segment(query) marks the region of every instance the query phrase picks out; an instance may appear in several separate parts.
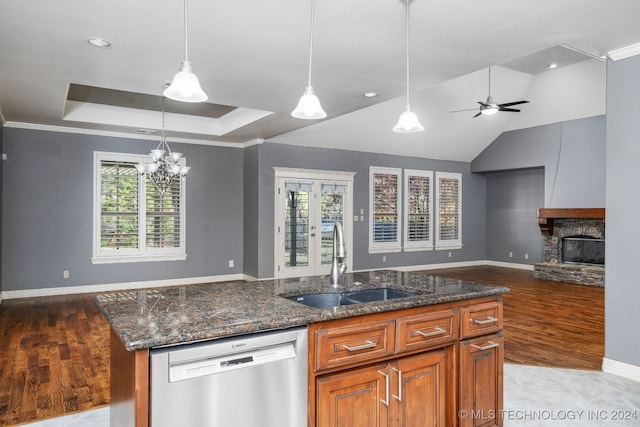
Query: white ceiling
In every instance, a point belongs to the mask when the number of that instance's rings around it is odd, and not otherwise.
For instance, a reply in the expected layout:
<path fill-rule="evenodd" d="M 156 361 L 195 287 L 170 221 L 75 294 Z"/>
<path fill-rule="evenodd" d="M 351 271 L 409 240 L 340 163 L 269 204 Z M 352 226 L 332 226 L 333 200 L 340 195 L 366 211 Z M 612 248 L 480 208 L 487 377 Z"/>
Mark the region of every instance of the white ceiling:
<path fill-rule="evenodd" d="M 329 118 L 319 122 L 295 119 L 289 116 L 307 82 L 310 0 L 190 0 L 189 5 L 189 58 L 211 103 L 240 107 L 258 120 L 244 126 L 236 111 L 233 121 L 242 125 L 234 131 L 213 119 L 204 120 L 189 114 L 168 113 L 166 124 L 170 138 L 241 143 L 258 139 L 295 144 L 470 161 L 502 131 L 604 113 L 606 64 L 583 54 L 585 61 L 540 73 L 540 62 L 549 60 L 539 52 L 564 44 L 596 57 L 640 41 L 640 2 L 636 0 L 533 0 L 413 0 L 411 4 L 411 71 L 412 105 L 426 129 L 419 134 L 397 134 L 390 131 L 405 105 L 405 2 L 401 0 L 317 0 L 312 83 Z M 0 4 L 0 116 L 7 126 L 20 126 L 24 123 L 129 133 L 138 128 L 160 128 L 161 118 L 156 110 L 67 102 L 69 84 L 84 85 L 145 95 L 160 95 L 166 82 L 172 78 L 184 57 L 183 30 L 183 3 L 179 0 L 152 0 L 93 2 L 82 0 L 3 0 Z M 448 111 L 475 107 L 488 96 L 488 69 L 492 65 L 491 93 L 497 103 L 528 99 L 521 113 L 500 113 L 496 116 L 472 118 L 475 112 L 452 113 Z M 111 49 L 92 48 L 85 40 L 95 35 L 112 41 Z M 380 95 L 369 100 L 360 95 L 371 89 Z"/>

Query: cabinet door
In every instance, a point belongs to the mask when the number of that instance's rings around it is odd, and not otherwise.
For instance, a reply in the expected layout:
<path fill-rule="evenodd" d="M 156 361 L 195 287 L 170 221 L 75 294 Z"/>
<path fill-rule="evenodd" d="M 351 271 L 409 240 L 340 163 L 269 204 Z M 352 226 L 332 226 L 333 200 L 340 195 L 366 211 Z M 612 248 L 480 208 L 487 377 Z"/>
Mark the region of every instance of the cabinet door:
<path fill-rule="evenodd" d="M 388 418 L 389 390 L 389 380 L 387 365 L 383 364 L 371 367 L 351 370 L 347 372 L 329 375 L 317 379 L 317 407 L 316 414 L 317 422 L 316 427 L 386 427 Z"/>
<path fill-rule="evenodd" d="M 447 394 L 446 385 L 446 351 L 443 349 L 416 356 L 404 358 L 390 365 L 392 400 L 391 425 L 401 427 L 444 427 L 446 418 L 446 398 Z"/>
<path fill-rule="evenodd" d="M 485 427 L 502 426 L 503 378 L 503 340 L 502 333 L 481 337 L 460 342 L 460 354 L 459 421 L 459 427 Z"/>

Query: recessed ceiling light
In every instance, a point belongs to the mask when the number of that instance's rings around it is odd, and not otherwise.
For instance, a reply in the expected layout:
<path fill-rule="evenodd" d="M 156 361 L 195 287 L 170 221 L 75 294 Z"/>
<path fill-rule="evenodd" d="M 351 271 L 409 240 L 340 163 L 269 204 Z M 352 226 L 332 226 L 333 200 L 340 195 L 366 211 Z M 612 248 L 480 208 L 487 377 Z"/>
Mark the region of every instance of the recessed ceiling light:
<path fill-rule="evenodd" d="M 548 67 L 549 69 L 553 69 L 557 68 L 558 64 L 556 63 L 550 63 Z"/>
<path fill-rule="evenodd" d="M 363 97 L 368 98 L 373 98 L 378 96 L 378 93 L 373 91 L 367 91 L 362 94 Z"/>
<path fill-rule="evenodd" d="M 98 37 L 91 37 L 87 39 L 87 42 L 91 45 L 95 47 L 104 48 L 111 48 L 113 44 L 109 41 L 105 39 Z"/>

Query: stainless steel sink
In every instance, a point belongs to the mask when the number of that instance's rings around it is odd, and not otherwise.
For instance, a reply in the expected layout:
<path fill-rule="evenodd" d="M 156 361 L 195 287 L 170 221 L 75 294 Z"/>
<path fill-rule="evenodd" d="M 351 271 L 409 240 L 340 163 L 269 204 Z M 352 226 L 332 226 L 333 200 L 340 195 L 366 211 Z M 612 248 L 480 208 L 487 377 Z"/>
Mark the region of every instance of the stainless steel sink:
<path fill-rule="evenodd" d="M 339 306 L 373 302 L 384 301 L 394 299 L 410 297 L 419 295 L 415 293 L 389 288 L 376 288 L 374 289 L 368 289 L 339 293 L 326 293 L 308 294 L 286 297 L 288 299 L 315 308 L 331 308 Z"/>

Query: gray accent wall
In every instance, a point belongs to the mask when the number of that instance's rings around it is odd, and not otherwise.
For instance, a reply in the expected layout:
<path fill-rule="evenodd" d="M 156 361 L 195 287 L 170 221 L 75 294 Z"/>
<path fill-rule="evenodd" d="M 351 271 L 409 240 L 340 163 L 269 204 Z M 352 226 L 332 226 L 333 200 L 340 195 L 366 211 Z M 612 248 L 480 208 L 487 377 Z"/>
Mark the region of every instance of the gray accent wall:
<path fill-rule="evenodd" d="M 1 300 L 1 294 L 3 290 L 2 271 L 2 234 L 2 223 L 3 221 L 2 210 L 3 190 L 2 192 L 3 184 L 3 163 L 4 161 L 0 159 L 0 302 Z M 0 153 L 4 153 L 3 149 L 3 131 L 4 129 L 2 124 L 0 121 Z"/>
<path fill-rule="evenodd" d="M 605 357 L 611 360 L 625 363 L 640 367 L 640 333 L 637 328 L 640 323 L 640 286 L 638 277 L 640 258 L 638 254 L 637 245 L 640 240 L 640 191 L 637 186 L 640 181 L 640 171 L 639 165 L 640 152 L 640 55 L 618 61 L 608 62 L 607 77 L 607 94 L 606 207 L 606 237 L 605 310 Z"/>
<path fill-rule="evenodd" d="M 471 162 L 471 171 L 479 173 L 544 167 L 544 205 L 538 207 L 557 208 L 589 208 L 605 206 L 605 165 L 606 143 L 606 119 L 604 115 L 518 130 L 503 133 L 476 158 Z"/>
<path fill-rule="evenodd" d="M 157 141 L 109 137 L 4 127 L 3 132 L 3 145 L 9 159 L 4 162 L 2 172 L 3 213 L 2 218 L 2 291 L 21 290 L 209 276 L 242 273 L 243 269 L 243 153 L 242 149 L 186 144 L 170 144 L 174 150 L 183 152 L 191 169 L 186 183 L 186 243 L 187 259 L 182 261 L 92 265 L 93 189 L 93 151 L 107 151 L 145 154 L 157 145 Z M 71 272 L 68 279 L 63 278 L 63 270 Z M 234 259 L 234 268 L 227 267 L 230 259 Z"/>
<path fill-rule="evenodd" d="M 487 259 L 494 261 L 532 265 L 542 261 L 542 237 L 537 222 L 537 208 L 544 206 L 544 168 L 532 168 L 510 171 L 486 173 L 487 187 Z"/>
<path fill-rule="evenodd" d="M 307 169 L 350 171 L 356 173 L 354 180 L 353 201 L 354 213 L 364 209 L 365 222 L 354 222 L 353 245 L 354 259 L 347 261 L 354 270 L 397 267 L 415 265 L 481 260 L 486 259 L 485 232 L 486 219 L 485 190 L 485 177 L 470 173 L 469 163 L 396 156 L 341 150 L 312 148 L 266 142 L 259 147 L 259 175 L 250 179 L 257 179 L 259 188 L 258 216 L 259 230 L 256 243 L 259 256 L 257 267 L 247 265 L 247 271 L 258 271 L 259 278 L 273 277 L 274 273 L 274 190 L 275 180 L 274 167 L 291 167 Z M 462 220 L 463 248 L 459 250 L 451 250 L 452 258 L 448 257 L 448 250 L 368 254 L 369 212 L 369 166 L 375 166 L 462 173 L 462 196 L 463 216 Z M 253 239 L 248 235 L 245 244 Z M 382 262 L 382 255 L 386 256 L 386 262 Z"/>

